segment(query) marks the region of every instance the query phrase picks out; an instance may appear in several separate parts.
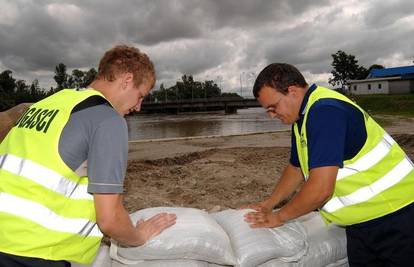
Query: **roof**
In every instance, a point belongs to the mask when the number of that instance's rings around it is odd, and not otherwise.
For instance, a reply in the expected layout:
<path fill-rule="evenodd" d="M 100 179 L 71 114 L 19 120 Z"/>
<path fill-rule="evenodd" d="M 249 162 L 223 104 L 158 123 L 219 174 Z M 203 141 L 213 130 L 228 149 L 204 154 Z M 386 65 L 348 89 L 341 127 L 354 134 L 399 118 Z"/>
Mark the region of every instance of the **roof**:
<path fill-rule="evenodd" d="M 406 66 L 389 68 L 379 69 L 372 69 L 367 78 L 374 78 L 387 77 L 400 76 L 404 76 L 408 75 L 410 76 L 414 75 L 414 65 L 410 66 Z"/>

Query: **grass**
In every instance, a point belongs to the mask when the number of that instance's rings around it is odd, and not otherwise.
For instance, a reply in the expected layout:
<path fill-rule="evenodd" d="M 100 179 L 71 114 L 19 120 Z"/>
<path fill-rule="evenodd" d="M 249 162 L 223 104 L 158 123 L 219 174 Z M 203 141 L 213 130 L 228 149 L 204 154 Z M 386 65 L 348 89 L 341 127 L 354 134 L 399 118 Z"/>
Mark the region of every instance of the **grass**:
<path fill-rule="evenodd" d="M 375 115 L 394 115 L 406 117 L 414 117 L 414 94 L 406 94 L 402 95 L 355 95 L 351 98 L 357 102 L 362 108 L 375 117 Z"/>

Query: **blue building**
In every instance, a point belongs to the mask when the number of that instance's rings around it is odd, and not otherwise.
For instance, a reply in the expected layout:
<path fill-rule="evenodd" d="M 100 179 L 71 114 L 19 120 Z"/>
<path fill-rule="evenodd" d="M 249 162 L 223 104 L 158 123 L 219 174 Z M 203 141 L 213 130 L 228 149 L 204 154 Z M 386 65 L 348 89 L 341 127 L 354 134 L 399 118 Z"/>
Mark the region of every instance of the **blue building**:
<path fill-rule="evenodd" d="M 406 66 L 389 68 L 379 69 L 373 69 L 369 74 L 366 79 L 360 80 L 349 80 L 349 85 L 348 89 L 350 93 L 355 94 L 406 94 L 414 92 L 414 65 L 410 66 Z"/>

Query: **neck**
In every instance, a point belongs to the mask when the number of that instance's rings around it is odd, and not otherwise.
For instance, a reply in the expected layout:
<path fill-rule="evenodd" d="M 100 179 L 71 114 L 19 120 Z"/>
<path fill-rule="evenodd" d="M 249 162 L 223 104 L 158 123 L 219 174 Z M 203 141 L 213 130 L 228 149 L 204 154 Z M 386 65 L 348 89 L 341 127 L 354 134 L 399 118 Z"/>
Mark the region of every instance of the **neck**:
<path fill-rule="evenodd" d="M 122 112 L 119 109 L 119 107 L 117 95 L 119 94 L 117 89 L 116 82 L 117 81 L 111 82 L 109 82 L 105 80 L 95 80 L 88 86 L 92 89 L 98 91 L 103 94 L 103 95 L 109 102 L 116 111 L 123 116 Z"/>

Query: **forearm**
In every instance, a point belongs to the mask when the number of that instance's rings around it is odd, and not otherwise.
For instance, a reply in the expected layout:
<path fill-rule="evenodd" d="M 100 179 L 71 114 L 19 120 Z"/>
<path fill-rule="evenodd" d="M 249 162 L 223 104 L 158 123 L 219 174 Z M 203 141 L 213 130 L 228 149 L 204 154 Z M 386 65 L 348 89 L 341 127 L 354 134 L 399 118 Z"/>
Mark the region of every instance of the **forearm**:
<path fill-rule="evenodd" d="M 139 233 L 136 228 L 133 224 L 127 212 L 123 206 L 122 201 L 122 196 L 115 194 L 95 194 L 95 205 L 97 216 L 97 221 L 98 225 L 103 233 L 117 241 L 125 245 L 134 246 L 138 246 L 144 244 L 146 240 Z"/>
<path fill-rule="evenodd" d="M 143 245 L 146 241 L 143 235 L 141 235 L 137 228 L 133 224 L 127 212 L 122 205 L 118 210 L 114 216 L 114 220 L 110 227 L 106 230 L 105 234 L 122 244 L 130 246 L 138 246 Z"/>
<path fill-rule="evenodd" d="M 284 169 L 282 174 L 271 195 L 267 201 L 272 208 L 280 203 L 286 199 L 296 191 L 300 184 L 304 181 L 302 173 L 300 169 L 290 164 Z"/>
<path fill-rule="evenodd" d="M 311 171 L 309 179 L 302 187 L 300 191 L 296 194 L 294 198 L 277 212 L 281 221 L 284 222 L 297 218 L 323 206 L 331 197 L 333 193 L 335 185 L 337 171 L 337 167 L 322 167 Z"/>
<path fill-rule="evenodd" d="M 299 217 L 315 210 L 321 207 L 325 203 L 327 199 L 319 197 L 316 193 L 307 187 L 306 183 L 302 188 L 300 192 L 297 193 L 293 199 L 284 206 L 277 212 L 282 222 L 286 222 Z"/>

